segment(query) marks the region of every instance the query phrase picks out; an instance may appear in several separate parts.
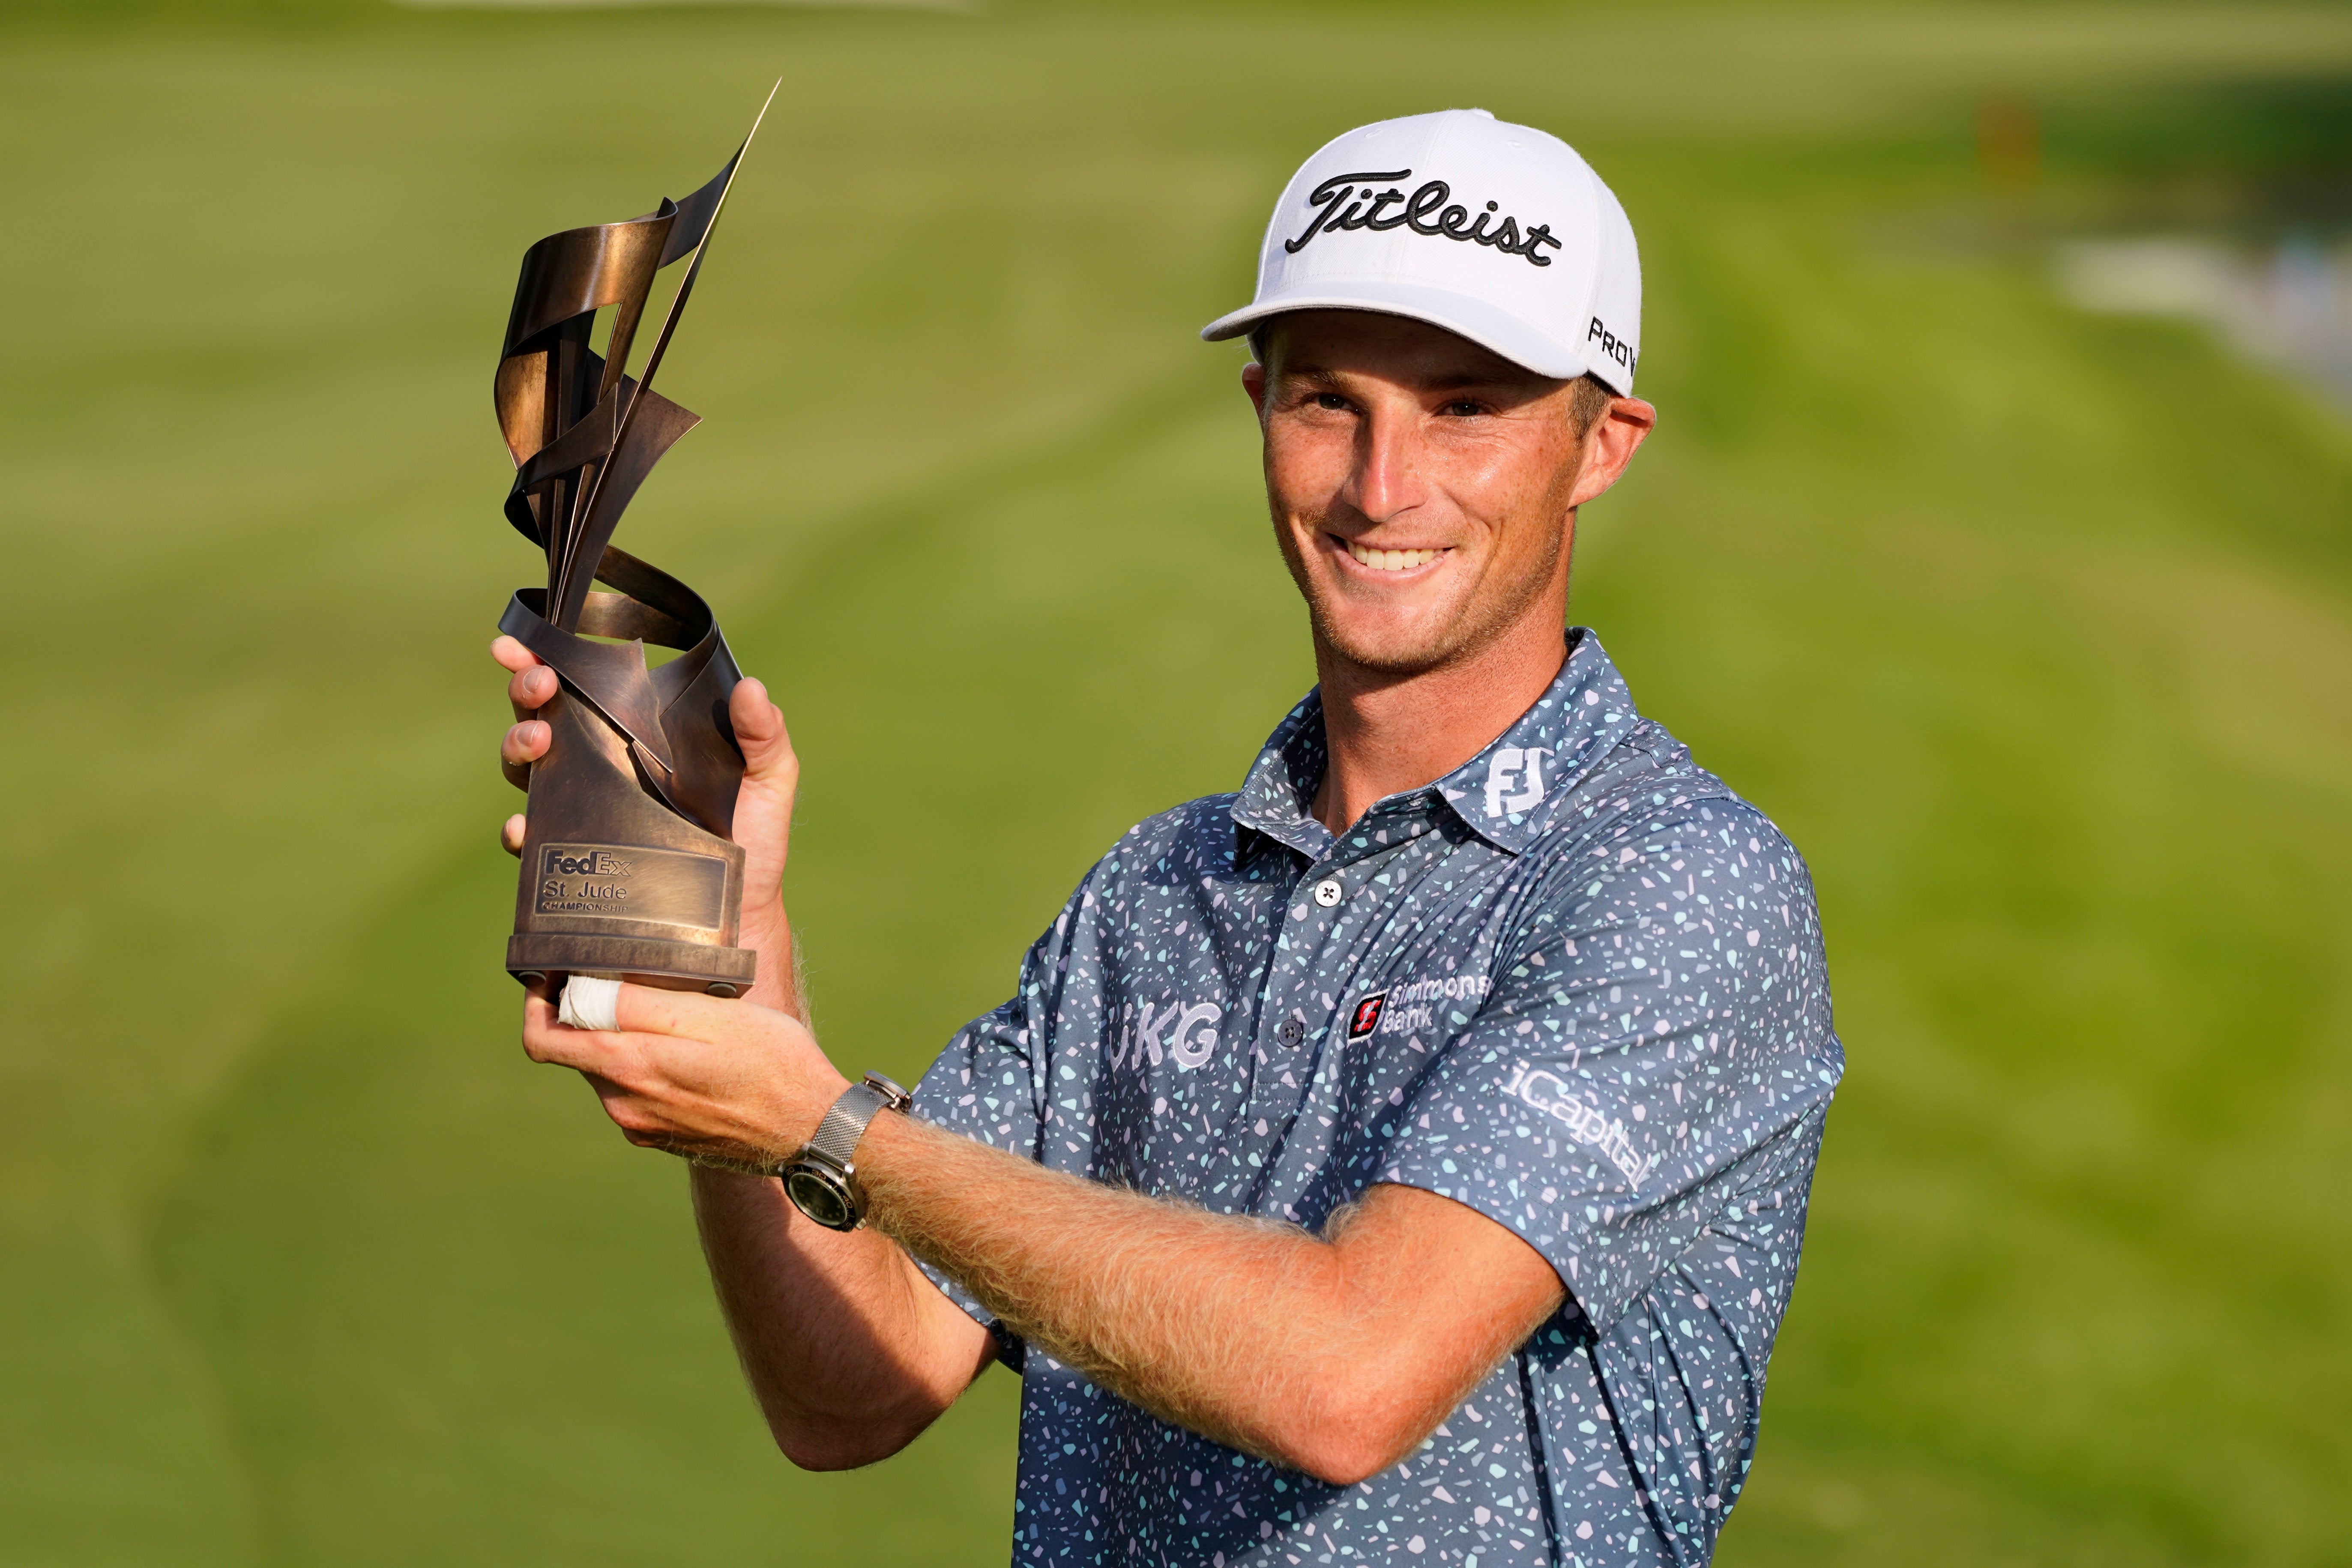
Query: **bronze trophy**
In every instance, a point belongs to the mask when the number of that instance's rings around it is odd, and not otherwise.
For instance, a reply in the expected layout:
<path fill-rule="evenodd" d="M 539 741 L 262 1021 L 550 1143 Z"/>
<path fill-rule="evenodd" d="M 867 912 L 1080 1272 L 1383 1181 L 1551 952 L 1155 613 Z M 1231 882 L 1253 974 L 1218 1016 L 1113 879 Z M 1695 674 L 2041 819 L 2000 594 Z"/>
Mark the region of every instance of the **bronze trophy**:
<path fill-rule="evenodd" d="M 548 236 L 526 251 L 494 386 L 499 420 L 518 468 L 504 515 L 545 552 L 547 586 L 516 591 L 499 625 L 557 673 L 560 690 L 539 712 L 552 734 L 547 753 L 532 767 L 514 930 L 506 952 L 509 973 L 553 994 L 575 973 L 735 997 L 752 985 L 756 953 L 737 946 L 746 858 L 729 836 L 743 762 L 727 711 L 740 673 L 707 604 L 681 582 L 609 544 L 621 513 L 655 464 L 700 418 L 651 389 L 750 136 L 724 168 L 698 191 L 637 218 Z M 680 259 L 689 262 L 637 378 L 625 374 L 629 351 L 657 272 Z M 598 311 L 610 310 L 604 354 L 590 347 Z M 678 654 L 649 668 L 647 643 Z"/>

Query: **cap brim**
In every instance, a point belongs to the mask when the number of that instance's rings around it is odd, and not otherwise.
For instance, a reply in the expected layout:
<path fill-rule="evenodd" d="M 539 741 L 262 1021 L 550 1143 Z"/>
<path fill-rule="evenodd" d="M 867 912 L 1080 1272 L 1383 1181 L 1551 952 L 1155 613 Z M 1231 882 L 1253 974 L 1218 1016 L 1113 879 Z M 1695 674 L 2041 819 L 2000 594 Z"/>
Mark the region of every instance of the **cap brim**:
<path fill-rule="evenodd" d="M 1564 380 L 1591 373 L 1622 395 L 1630 395 L 1622 367 L 1605 359 L 1595 364 L 1564 352 L 1549 335 L 1482 299 L 1451 289 L 1392 280 L 1369 280 L 1360 289 L 1323 279 L 1316 289 L 1261 300 L 1217 319 L 1200 331 L 1203 341 L 1220 342 L 1242 335 L 1256 323 L 1280 314 L 1306 310 L 1352 310 L 1415 319 L 1455 333 L 1539 375 Z"/>

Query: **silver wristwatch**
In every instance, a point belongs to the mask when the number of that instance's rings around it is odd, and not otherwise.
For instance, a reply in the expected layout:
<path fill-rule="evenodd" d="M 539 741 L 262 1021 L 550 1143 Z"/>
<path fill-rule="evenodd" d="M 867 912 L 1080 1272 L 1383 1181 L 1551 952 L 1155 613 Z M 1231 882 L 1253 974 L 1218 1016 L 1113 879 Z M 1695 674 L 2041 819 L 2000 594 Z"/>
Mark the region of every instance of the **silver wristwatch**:
<path fill-rule="evenodd" d="M 837 1231 L 854 1231 L 863 1223 L 866 1206 L 864 1195 L 856 1184 L 855 1151 L 874 1117 L 885 1109 L 905 1113 L 912 1101 L 909 1092 L 882 1074 L 866 1072 L 862 1082 L 845 1090 L 826 1111 L 811 1141 L 782 1171 L 786 1192 L 797 1208 L 814 1222 Z"/>

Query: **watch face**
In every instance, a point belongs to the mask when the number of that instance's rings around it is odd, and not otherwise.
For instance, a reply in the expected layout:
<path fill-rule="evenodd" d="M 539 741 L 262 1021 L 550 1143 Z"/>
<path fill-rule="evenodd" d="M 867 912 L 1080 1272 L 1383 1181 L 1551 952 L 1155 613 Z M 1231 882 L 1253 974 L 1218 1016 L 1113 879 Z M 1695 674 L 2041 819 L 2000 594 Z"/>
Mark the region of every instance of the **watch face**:
<path fill-rule="evenodd" d="M 801 1165 L 787 1172 L 785 1184 L 789 1195 L 804 1215 L 822 1226 L 837 1230 L 849 1230 L 856 1225 L 845 1189 L 827 1175 Z"/>

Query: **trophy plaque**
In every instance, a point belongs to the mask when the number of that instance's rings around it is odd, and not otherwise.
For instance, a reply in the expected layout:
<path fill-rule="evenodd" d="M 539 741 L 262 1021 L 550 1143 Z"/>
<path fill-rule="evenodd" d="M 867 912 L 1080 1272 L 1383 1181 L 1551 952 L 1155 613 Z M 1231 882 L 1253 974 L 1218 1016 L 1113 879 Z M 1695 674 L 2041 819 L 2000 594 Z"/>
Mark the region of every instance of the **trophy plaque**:
<path fill-rule="evenodd" d="M 740 674 L 708 605 L 686 584 L 609 543 L 622 512 L 655 464 L 699 418 L 652 388 L 750 136 L 720 172 L 699 190 L 636 218 L 551 235 L 526 251 L 494 384 L 499 421 L 517 468 L 504 516 L 544 552 L 547 586 L 516 591 L 499 624 L 556 673 L 560 689 L 537 713 L 551 731 L 549 750 L 532 767 L 509 973 L 554 993 L 575 973 L 735 997 L 752 985 L 756 953 L 737 946 L 746 857 L 729 836 L 743 761 L 727 713 Z M 629 353 L 657 273 L 679 260 L 688 263 L 638 376 L 627 374 Z M 592 347 L 599 312 L 606 312 L 604 353 Z M 647 645 L 677 651 L 664 663 L 649 665 Z"/>

